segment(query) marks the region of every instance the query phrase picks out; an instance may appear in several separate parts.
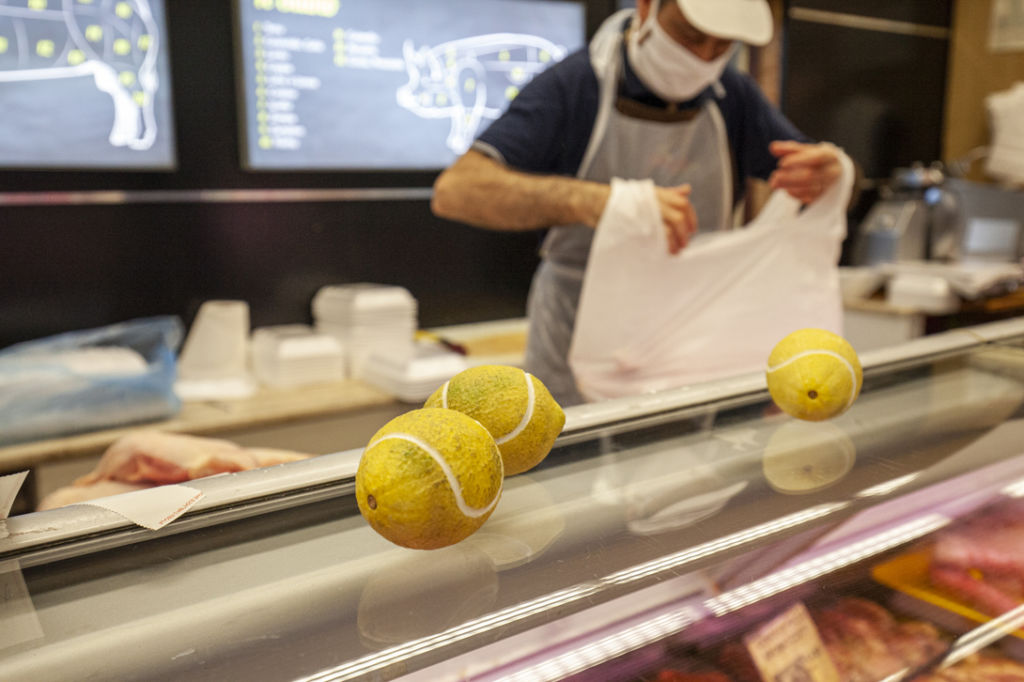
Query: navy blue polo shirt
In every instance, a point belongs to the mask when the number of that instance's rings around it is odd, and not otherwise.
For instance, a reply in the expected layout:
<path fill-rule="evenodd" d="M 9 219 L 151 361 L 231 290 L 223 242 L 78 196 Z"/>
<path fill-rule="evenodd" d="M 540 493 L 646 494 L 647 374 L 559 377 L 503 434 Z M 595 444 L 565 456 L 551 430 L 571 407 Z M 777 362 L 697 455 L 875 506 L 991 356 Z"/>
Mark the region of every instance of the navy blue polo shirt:
<path fill-rule="evenodd" d="M 516 169 L 528 172 L 574 176 L 580 166 L 596 120 L 599 101 L 599 84 L 586 48 L 572 54 L 535 77 L 510 104 L 507 111 L 479 135 L 474 148 Z M 734 197 L 738 200 L 743 197 L 746 177 L 767 180 L 776 167 L 776 159 L 767 148 L 771 141 L 780 139 L 810 141 L 768 101 L 752 79 L 730 66 L 720 78 L 721 89 L 717 94 L 712 86 L 682 107 L 697 106 L 707 97 L 715 97 L 725 123 L 734 168 Z M 649 91 L 629 68 L 628 60 L 624 60 L 624 71 L 619 95 L 652 106 L 668 106 L 665 102 Z"/>

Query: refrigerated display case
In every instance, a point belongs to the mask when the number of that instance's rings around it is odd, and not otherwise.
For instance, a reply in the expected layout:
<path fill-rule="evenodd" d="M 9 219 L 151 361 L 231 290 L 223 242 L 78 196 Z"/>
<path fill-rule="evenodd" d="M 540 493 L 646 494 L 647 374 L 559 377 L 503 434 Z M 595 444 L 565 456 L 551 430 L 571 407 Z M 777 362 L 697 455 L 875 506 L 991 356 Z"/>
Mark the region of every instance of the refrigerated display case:
<path fill-rule="evenodd" d="M 912 656 L 885 650 L 893 681 L 942 664 L 947 656 L 981 649 L 988 663 L 1021 658 L 1018 609 L 996 619 L 929 583 L 928 553 L 944 535 L 1024 496 L 1024 319 L 947 332 L 863 355 L 864 387 L 852 409 L 828 422 L 799 422 L 774 409 L 761 375 L 746 375 L 674 391 L 569 408 L 564 432 L 541 467 L 507 479 L 499 507 L 481 530 L 455 546 L 435 551 L 402 550 L 375 534 L 358 514 L 353 483 L 358 449 L 270 468 L 191 481 L 205 496 L 187 514 L 158 531 L 146 530 L 103 508 L 81 505 L 15 517 L 0 526 L 0 679 L 492 680 L 857 679 L 841 659 L 884 661 L 876 640 L 918 642 Z M 826 649 L 835 677 L 807 672 Z M 779 635 L 804 643 L 780 653 Z"/>

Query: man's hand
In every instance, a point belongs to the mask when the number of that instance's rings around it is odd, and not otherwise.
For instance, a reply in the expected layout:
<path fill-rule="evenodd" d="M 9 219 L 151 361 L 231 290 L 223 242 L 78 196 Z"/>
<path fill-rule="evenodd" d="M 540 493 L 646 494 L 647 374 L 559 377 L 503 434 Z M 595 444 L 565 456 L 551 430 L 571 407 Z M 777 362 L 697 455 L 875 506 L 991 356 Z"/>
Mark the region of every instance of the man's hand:
<path fill-rule="evenodd" d="M 769 178 L 771 188 L 784 190 L 796 199 L 806 204 L 812 202 L 822 195 L 840 176 L 842 171 L 837 149 L 829 144 L 808 144 L 791 141 L 775 141 L 770 144 L 770 152 L 779 159 L 777 168 Z"/>
<path fill-rule="evenodd" d="M 689 184 L 673 187 L 659 187 L 655 188 L 664 227 L 666 231 L 669 253 L 674 255 L 680 252 L 687 244 L 690 238 L 696 233 L 698 228 L 697 215 L 689 199 L 691 188 Z"/>

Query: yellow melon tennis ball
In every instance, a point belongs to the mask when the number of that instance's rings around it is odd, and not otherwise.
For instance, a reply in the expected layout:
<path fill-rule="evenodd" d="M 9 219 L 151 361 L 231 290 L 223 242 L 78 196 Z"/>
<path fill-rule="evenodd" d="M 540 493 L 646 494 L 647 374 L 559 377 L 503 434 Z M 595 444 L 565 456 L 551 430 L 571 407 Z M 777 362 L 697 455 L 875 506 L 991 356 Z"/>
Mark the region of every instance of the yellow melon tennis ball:
<path fill-rule="evenodd" d="M 790 333 L 776 345 L 769 356 L 766 374 L 768 389 L 775 403 L 786 413 L 797 418 L 810 421 L 822 421 L 839 415 L 851 406 L 859 394 L 862 382 L 862 368 L 856 353 L 847 341 L 837 334 L 822 329 L 806 328 Z"/>
<path fill-rule="evenodd" d="M 494 440 L 483 426 L 468 416 L 451 410 L 431 408 L 410 411 L 389 421 L 371 438 L 360 460 L 356 476 L 356 500 L 361 513 L 378 533 L 395 544 L 414 549 L 436 549 L 457 543 L 475 532 L 492 513 L 500 497 L 503 481 L 503 463 Z"/>
<path fill-rule="evenodd" d="M 517 367 L 498 365 L 482 365 L 465 370 L 456 375 L 428 398 L 424 407 L 442 407 L 462 412 L 477 420 L 489 430 L 499 447 L 507 476 L 525 472 L 540 463 L 550 451 L 565 422 L 564 412 L 541 381 Z"/>

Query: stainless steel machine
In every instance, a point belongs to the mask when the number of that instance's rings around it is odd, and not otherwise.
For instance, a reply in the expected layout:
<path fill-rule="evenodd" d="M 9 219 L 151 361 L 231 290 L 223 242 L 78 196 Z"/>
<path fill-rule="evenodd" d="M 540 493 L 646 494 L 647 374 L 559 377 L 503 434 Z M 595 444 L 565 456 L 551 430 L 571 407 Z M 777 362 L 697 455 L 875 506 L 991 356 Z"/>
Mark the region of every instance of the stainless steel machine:
<path fill-rule="evenodd" d="M 853 264 L 859 266 L 871 266 L 898 261 L 985 262 L 1016 262 L 1024 255 L 1021 236 L 1024 223 L 1024 192 L 1007 189 L 948 176 L 939 165 L 927 166 L 919 165 L 897 169 L 862 223 L 853 248 Z"/>

